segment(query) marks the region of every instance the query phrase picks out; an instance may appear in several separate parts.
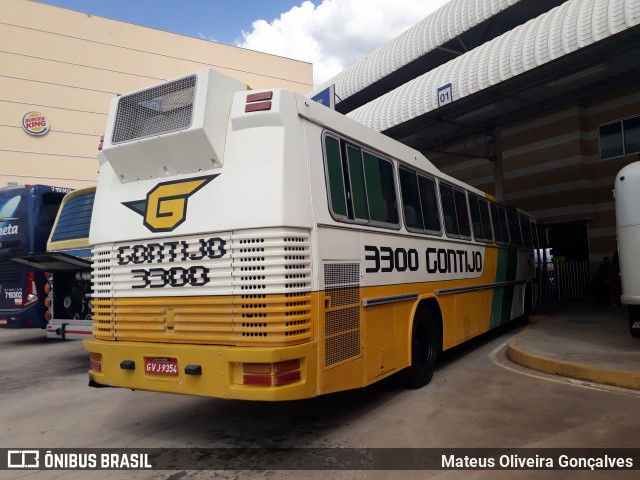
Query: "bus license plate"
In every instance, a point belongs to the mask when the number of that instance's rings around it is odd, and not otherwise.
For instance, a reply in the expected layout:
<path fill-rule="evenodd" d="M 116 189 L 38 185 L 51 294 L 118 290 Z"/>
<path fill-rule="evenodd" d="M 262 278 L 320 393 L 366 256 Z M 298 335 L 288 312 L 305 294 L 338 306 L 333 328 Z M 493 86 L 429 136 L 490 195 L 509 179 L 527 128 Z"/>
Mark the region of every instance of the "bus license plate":
<path fill-rule="evenodd" d="M 165 358 L 145 357 L 145 372 L 149 374 L 167 376 L 178 376 L 178 363 L 177 359 L 173 358 Z"/>

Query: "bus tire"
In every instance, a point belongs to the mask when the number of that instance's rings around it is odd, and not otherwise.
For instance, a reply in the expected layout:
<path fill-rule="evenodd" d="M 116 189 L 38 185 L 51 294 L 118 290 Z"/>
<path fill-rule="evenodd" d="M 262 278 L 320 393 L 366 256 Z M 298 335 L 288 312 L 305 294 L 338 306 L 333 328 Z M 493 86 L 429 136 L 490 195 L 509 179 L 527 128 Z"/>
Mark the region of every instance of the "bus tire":
<path fill-rule="evenodd" d="M 640 338 L 640 305 L 629 305 L 628 307 L 629 323 L 629 327 L 631 336 L 635 338 Z"/>
<path fill-rule="evenodd" d="M 412 360 L 411 365 L 400 373 L 400 380 L 403 387 L 413 389 L 421 388 L 429 383 L 435 371 L 436 361 L 439 350 L 439 333 L 434 321 L 428 315 L 424 317 L 416 318 L 413 325 L 412 335 L 411 350 Z"/>

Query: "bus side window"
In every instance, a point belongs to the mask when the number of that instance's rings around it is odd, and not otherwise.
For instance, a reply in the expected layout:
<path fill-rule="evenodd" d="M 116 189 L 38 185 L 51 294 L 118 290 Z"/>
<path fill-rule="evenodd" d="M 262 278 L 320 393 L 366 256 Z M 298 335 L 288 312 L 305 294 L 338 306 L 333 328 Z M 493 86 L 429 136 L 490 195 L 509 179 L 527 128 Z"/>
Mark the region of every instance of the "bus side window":
<path fill-rule="evenodd" d="M 531 225 L 528 218 L 521 214 L 519 215 L 520 225 L 523 236 L 523 245 L 528 248 L 533 248 L 533 240 L 531 228 Z"/>
<path fill-rule="evenodd" d="M 441 233 L 440 219 L 436 193 L 435 182 L 433 179 L 419 175 L 418 178 L 420 195 L 421 199 L 424 228 L 428 231 Z"/>
<path fill-rule="evenodd" d="M 365 188 L 364 174 L 362 164 L 362 155 L 360 149 L 347 144 L 346 148 L 349 172 L 349 176 L 351 183 L 351 197 L 354 215 L 355 219 L 365 220 L 369 220 L 369 211 L 367 203 L 367 196 Z"/>
<path fill-rule="evenodd" d="M 523 245 L 522 235 L 518 218 L 518 214 L 515 209 L 508 209 L 508 215 L 509 229 L 511 236 L 511 240 L 512 244 L 519 246 Z"/>
<path fill-rule="evenodd" d="M 493 237 L 491 229 L 491 223 L 489 213 L 489 207 L 487 201 L 480 198 L 474 195 L 468 195 L 474 236 L 476 240 L 485 241 L 492 241 Z"/>
<path fill-rule="evenodd" d="M 508 224 L 507 213 L 505 208 L 501 206 L 498 207 L 498 212 L 500 219 L 500 225 L 502 233 L 503 243 L 509 243 L 509 232 Z"/>
<path fill-rule="evenodd" d="M 336 215 L 346 218 L 348 217 L 345 187 L 345 183 L 343 175 L 341 154 L 339 141 L 335 138 L 326 135 L 325 140 L 325 155 L 327 168 L 331 209 Z"/>
<path fill-rule="evenodd" d="M 536 223 L 532 220 L 530 220 L 530 226 L 532 234 L 533 240 L 534 249 L 537 251 L 540 247 L 540 245 L 538 235 L 538 229 Z"/>
<path fill-rule="evenodd" d="M 340 220 L 350 220 L 360 223 L 374 222 L 392 224 L 397 228 L 399 223 L 398 204 L 395 186 L 394 170 L 392 162 L 368 153 L 358 146 L 329 135 L 324 136 L 324 151 L 330 208 L 332 213 Z"/>
<path fill-rule="evenodd" d="M 392 163 L 388 161 L 363 151 L 364 174 L 366 183 L 367 195 L 369 202 L 369 212 L 370 220 L 385 223 L 397 224 L 398 220 L 397 201 L 396 197 Z"/>
<path fill-rule="evenodd" d="M 417 229 L 423 232 L 440 233 L 441 231 L 437 197 L 434 180 L 400 166 L 400 180 L 405 222 L 407 227 Z"/>
<path fill-rule="evenodd" d="M 469 203 L 471 218 L 472 227 L 474 238 L 482 240 L 484 238 L 484 234 L 480 217 L 480 211 L 477 197 L 469 195 Z"/>
<path fill-rule="evenodd" d="M 412 228 L 424 230 L 423 215 L 418 184 L 418 178 L 416 173 L 401 167 L 399 171 L 401 191 L 405 223 L 408 228 Z"/>
<path fill-rule="evenodd" d="M 490 205 L 490 209 L 492 221 L 494 236 L 496 243 L 500 243 L 503 241 L 500 226 L 499 216 L 498 214 L 497 205 L 491 201 Z"/>
<path fill-rule="evenodd" d="M 484 240 L 491 242 L 493 240 L 493 236 L 489 211 L 489 204 L 487 200 L 483 199 L 478 199 L 480 211 L 480 215 L 482 226 L 483 226 Z"/>
<path fill-rule="evenodd" d="M 469 221 L 469 217 L 466 194 L 465 192 L 455 189 L 454 190 L 454 196 L 456 212 L 458 220 L 458 225 L 460 236 L 465 237 L 471 237 L 471 229 Z"/>
<path fill-rule="evenodd" d="M 448 235 L 453 236 L 459 236 L 459 234 L 453 190 L 451 186 L 441 183 L 439 186 L 440 191 L 444 221 L 445 230 Z"/>
<path fill-rule="evenodd" d="M 492 202 L 490 204 L 493 227 L 496 242 L 505 244 L 509 242 L 509 238 L 506 215 L 506 211 L 496 203 Z"/>

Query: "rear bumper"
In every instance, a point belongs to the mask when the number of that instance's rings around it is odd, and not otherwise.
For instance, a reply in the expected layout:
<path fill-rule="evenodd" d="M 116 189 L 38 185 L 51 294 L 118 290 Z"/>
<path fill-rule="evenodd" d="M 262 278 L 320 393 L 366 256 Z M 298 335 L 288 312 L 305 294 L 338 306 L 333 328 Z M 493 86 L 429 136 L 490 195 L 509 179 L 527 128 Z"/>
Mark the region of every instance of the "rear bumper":
<path fill-rule="evenodd" d="M 44 310 L 39 301 L 38 302 L 28 307 L 15 310 L 6 310 L 0 309 L 0 328 L 46 328 L 47 323 L 44 317 Z"/>
<path fill-rule="evenodd" d="M 91 320 L 70 320 L 52 319 L 47 325 L 47 338 L 58 339 L 65 339 L 72 340 L 93 338 L 93 326 Z"/>
<path fill-rule="evenodd" d="M 233 399 L 276 401 L 309 398 L 317 395 L 317 343 L 313 342 L 295 346 L 270 348 L 256 347 L 236 347 L 114 341 L 88 339 L 84 341 L 84 350 L 102 355 L 101 370 L 89 369 L 90 384 L 133 389 Z M 265 386 L 243 385 L 242 363 L 276 363 L 300 359 L 301 380 L 280 386 Z M 145 357 L 178 359 L 178 376 L 160 376 L 145 372 Z M 201 374 L 195 375 L 186 373 L 186 366 L 200 366 Z M 122 362 L 130 368 L 122 369 Z"/>
<path fill-rule="evenodd" d="M 622 294 L 621 299 L 622 303 L 629 305 L 640 305 L 640 295 L 626 295 Z"/>

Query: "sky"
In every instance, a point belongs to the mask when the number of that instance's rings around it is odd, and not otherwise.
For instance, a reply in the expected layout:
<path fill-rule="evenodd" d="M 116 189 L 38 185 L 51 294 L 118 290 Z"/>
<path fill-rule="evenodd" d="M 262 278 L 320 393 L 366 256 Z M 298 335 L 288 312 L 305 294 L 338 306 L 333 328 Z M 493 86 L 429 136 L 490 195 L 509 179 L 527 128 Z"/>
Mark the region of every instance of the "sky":
<path fill-rule="evenodd" d="M 226 0 L 38 0 L 44 3 L 99 16 L 198 38 L 273 54 L 313 63 L 314 69 L 314 84 L 319 85 L 361 59 L 434 11 L 450 0 Z"/>

